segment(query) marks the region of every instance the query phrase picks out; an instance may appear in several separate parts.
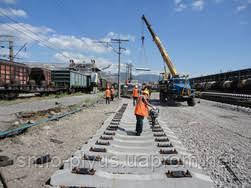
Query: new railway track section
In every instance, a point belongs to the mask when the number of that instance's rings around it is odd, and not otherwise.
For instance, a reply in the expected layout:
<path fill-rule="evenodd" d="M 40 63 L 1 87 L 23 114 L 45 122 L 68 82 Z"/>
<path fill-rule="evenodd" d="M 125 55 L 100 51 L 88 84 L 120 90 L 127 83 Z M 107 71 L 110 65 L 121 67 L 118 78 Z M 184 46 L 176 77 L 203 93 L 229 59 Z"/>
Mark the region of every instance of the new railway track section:
<path fill-rule="evenodd" d="M 48 184 L 52 187 L 138 187 L 174 187 L 178 188 L 193 187 L 212 187 L 212 181 L 202 170 L 200 166 L 190 162 L 192 161 L 192 157 L 175 135 L 164 122 L 153 126 L 145 119 L 143 132 L 140 137 L 135 135 L 135 118 L 133 114 L 133 106 L 130 102 L 129 104 L 123 104 L 118 110 L 115 115 L 110 116 L 92 138 L 79 150 L 74 153 L 71 158 L 65 161 L 62 168 L 54 173 L 51 177 Z"/>

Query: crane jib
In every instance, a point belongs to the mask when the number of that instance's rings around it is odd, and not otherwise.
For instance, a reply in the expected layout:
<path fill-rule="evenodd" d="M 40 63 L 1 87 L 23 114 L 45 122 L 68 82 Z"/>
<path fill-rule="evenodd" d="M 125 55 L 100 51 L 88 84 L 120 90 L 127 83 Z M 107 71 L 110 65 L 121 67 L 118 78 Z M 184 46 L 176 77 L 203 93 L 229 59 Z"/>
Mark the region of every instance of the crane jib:
<path fill-rule="evenodd" d="M 152 36 L 154 41 L 158 48 L 161 54 L 164 61 L 168 67 L 172 76 L 176 76 L 178 75 L 176 70 L 172 62 L 160 40 L 158 36 L 156 35 L 151 27 L 151 26 L 145 16 L 143 14 L 142 19 L 145 23 L 149 31 Z"/>
<path fill-rule="evenodd" d="M 162 44 L 159 38 L 156 35 L 155 40 L 155 42 L 157 45 L 164 61 L 167 65 L 169 69 L 171 74 L 173 75 L 171 76 L 177 76 L 177 72 L 169 56 L 168 55 L 168 54 Z"/>

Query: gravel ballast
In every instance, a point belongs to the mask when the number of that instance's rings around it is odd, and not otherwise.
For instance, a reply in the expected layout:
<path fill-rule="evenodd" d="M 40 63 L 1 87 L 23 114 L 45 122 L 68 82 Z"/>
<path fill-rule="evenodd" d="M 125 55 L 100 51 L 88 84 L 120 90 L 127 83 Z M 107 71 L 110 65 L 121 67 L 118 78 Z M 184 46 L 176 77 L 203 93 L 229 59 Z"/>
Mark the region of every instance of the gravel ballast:
<path fill-rule="evenodd" d="M 240 186 L 247 187 L 251 186 L 251 173 L 250 169 L 251 155 L 251 114 L 222 107 L 215 102 L 202 100 L 194 107 L 190 107 L 183 103 L 176 106 L 159 106 L 160 110 L 160 120 L 167 122 L 170 127 L 194 156 L 199 164 L 202 166 L 211 177 L 217 187 L 231 187 L 233 186 L 238 187 Z"/>

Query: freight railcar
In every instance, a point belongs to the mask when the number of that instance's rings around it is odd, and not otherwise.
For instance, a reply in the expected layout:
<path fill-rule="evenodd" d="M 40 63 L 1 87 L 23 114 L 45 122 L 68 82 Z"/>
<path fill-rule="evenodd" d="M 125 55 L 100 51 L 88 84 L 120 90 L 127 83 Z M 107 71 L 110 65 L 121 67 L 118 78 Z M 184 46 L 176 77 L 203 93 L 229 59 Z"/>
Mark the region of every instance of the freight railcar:
<path fill-rule="evenodd" d="M 102 78 L 100 78 L 98 86 L 98 88 L 100 91 L 104 91 L 106 89 L 107 85 L 107 80 Z"/>
<path fill-rule="evenodd" d="M 52 71 L 48 69 L 39 67 L 34 67 L 30 68 L 28 65 L 21 63 L 13 62 L 6 60 L 0 60 L 0 99 L 12 99 L 17 98 L 20 93 L 38 93 L 42 96 L 43 95 L 56 94 L 64 92 L 69 92 L 69 93 L 81 91 L 82 92 L 91 92 L 96 85 L 92 83 L 98 79 L 90 74 L 86 74 L 82 72 L 65 69 L 61 70 L 54 70 Z"/>
<path fill-rule="evenodd" d="M 33 85 L 36 85 L 42 87 L 47 87 L 51 86 L 51 70 L 44 68 L 37 67 L 33 67 L 30 72 L 29 79 L 30 80 L 29 83 Z"/>
<path fill-rule="evenodd" d="M 251 78 L 247 78 L 249 79 L 239 80 L 233 80 L 231 81 L 229 80 L 217 82 L 214 81 L 210 82 L 206 82 L 196 83 L 193 85 L 196 90 L 201 91 L 214 91 L 232 93 L 238 93 L 251 94 Z"/>
<path fill-rule="evenodd" d="M 54 84 L 55 88 L 62 90 L 67 90 L 69 93 L 81 91 L 82 92 L 87 91 L 91 91 L 91 76 L 87 75 L 83 74 L 85 73 L 69 70 L 52 70 L 52 81 Z"/>
<path fill-rule="evenodd" d="M 28 92 L 29 88 L 28 87 L 30 68 L 28 66 L 22 63 L 12 62 L 5 60 L 0 60 L 0 98 L 4 99 L 8 98 L 6 99 L 16 98 L 21 91 L 24 92 Z"/>
<path fill-rule="evenodd" d="M 251 94 L 251 68 L 247 68 L 249 69 L 245 69 L 227 72 L 198 77 L 190 79 L 193 84 L 193 87 L 200 91 L 212 91 L 221 92 L 236 93 L 247 94 Z"/>

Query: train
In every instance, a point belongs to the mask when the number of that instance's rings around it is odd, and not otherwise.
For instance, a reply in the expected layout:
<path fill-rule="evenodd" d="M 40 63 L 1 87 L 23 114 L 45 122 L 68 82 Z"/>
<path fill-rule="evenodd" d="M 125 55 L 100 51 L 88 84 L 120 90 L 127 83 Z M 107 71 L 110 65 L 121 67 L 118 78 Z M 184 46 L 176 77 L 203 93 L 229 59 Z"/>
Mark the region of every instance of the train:
<path fill-rule="evenodd" d="M 232 93 L 247 94 L 251 94 L 251 68 L 246 68 L 248 69 L 243 69 L 239 70 L 226 72 L 215 74 L 210 75 L 191 78 L 190 81 L 192 84 L 193 88 L 194 88 L 198 91 L 210 91 L 221 92 Z"/>
<path fill-rule="evenodd" d="M 218 81 L 202 82 L 194 83 L 192 87 L 198 91 L 214 91 L 230 93 L 250 94 L 251 94 L 251 78 L 247 78 L 249 79 L 237 80 L 232 80 Z"/>
<path fill-rule="evenodd" d="M 36 67 L 31 67 L 24 63 L 12 62 L 4 59 L 0 59 L 0 99 L 13 99 L 17 98 L 20 93 L 37 93 L 41 95 L 57 94 L 65 92 L 71 93 L 76 92 L 91 92 L 95 86 L 101 90 L 105 89 L 107 82 L 105 79 L 98 79 L 97 73 L 87 73 L 69 69 L 68 68 L 55 70 L 51 70 L 46 68 Z"/>
<path fill-rule="evenodd" d="M 109 86 L 109 81 L 105 80 L 107 79 L 101 78 L 100 79 L 98 84 L 98 88 L 100 91 L 104 91 L 106 88 L 108 84 Z"/>

